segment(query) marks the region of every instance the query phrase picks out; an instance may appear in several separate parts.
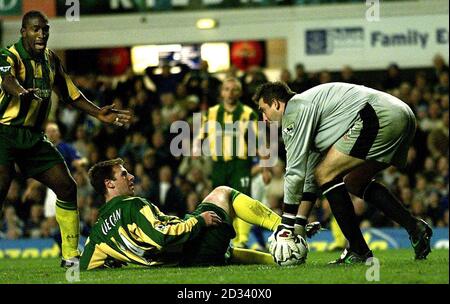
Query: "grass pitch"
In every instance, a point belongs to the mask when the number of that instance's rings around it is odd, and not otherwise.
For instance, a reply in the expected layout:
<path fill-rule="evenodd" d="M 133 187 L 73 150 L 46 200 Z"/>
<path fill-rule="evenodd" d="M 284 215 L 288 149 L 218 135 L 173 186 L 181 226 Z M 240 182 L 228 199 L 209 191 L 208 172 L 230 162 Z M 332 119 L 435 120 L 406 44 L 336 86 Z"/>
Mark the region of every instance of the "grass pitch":
<path fill-rule="evenodd" d="M 311 252 L 305 265 L 290 267 L 269 266 L 261 265 L 237 265 L 218 267 L 179 268 L 175 267 L 147 268 L 136 266 L 130 266 L 119 269 L 100 270 L 80 273 L 79 284 L 210 284 L 340 284 L 344 283 L 363 284 L 402 284 L 406 283 L 449 284 L 449 250 L 433 250 L 427 260 L 421 261 L 414 261 L 412 249 L 375 251 L 375 257 L 379 259 L 379 278 L 373 265 L 327 265 L 327 262 L 338 257 L 340 253 L 334 252 Z M 22 283 L 45 284 L 49 283 L 68 284 L 65 269 L 59 268 L 59 259 L 0 259 L 0 284 Z M 366 275 L 373 280 L 368 282 Z"/>

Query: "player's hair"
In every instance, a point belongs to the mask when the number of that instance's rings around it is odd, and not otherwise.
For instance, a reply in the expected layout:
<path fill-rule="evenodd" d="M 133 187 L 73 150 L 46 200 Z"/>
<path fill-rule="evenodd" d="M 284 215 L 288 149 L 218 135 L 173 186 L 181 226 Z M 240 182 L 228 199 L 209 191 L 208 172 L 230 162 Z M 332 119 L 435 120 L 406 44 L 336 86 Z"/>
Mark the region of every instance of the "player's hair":
<path fill-rule="evenodd" d="M 48 18 L 45 14 L 40 11 L 35 10 L 31 10 L 24 14 L 23 18 L 22 19 L 22 28 L 26 28 L 26 26 L 29 20 L 33 18 L 39 17 L 43 19 L 47 22 L 48 22 Z"/>
<path fill-rule="evenodd" d="M 124 161 L 120 158 L 116 158 L 111 160 L 103 161 L 96 164 L 89 169 L 88 174 L 90 182 L 94 189 L 98 194 L 105 195 L 106 193 L 106 188 L 104 182 L 107 179 L 114 180 L 114 176 L 113 167 L 117 165 L 123 165 Z"/>
<path fill-rule="evenodd" d="M 225 83 L 228 82 L 233 82 L 237 84 L 238 84 L 239 87 L 241 92 L 242 92 L 242 84 L 240 80 L 238 78 L 234 77 L 229 77 L 225 78 L 222 82 L 221 89 Z"/>
<path fill-rule="evenodd" d="M 281 102 L 286 103 L 297 93 L 293 92 L 284 82 L 277 81 L 279 82 L 269 82 L 262 85 L 257 89 L 252 99 L 257 105 L 261 97 L 265 103 L 271 106 L 275 98 Z"/>

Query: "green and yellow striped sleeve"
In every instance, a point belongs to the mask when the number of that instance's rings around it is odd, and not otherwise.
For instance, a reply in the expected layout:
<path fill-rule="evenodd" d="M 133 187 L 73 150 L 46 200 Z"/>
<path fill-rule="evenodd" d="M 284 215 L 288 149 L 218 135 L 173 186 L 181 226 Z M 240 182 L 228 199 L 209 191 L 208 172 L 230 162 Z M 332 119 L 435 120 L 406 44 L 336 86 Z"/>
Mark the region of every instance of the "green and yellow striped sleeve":
<path fill-rule="evenodd" d="M 15 55 L 13 53 L 6 49 L 0 49 L 0 77 L 5 77 L 3 76 L 11 75 L 15 77 L 16 74 L 15 69 L 17 59 Z"/>
<path fill-rule="evenodd" d="M 52 53 L 53 57 L 55 61 L 55 77 L 54 84 L 55 90 L 63 101 L 67 103 L 71 103 L 77 99 L 81 96 L 81 92 L 79 90 L 75 85 L 69 76 L 67 75 L 63 66 L 56 54 Z"/>
<path fill-rule="evenodd" d="M 198 235 L 202 227 L 205 227 L 205 222 L 201 216 L 192 217 L 187 220 L 183 220 L 177 217 L 167 216 L 161 213 L 154 205 L 148 204 L 140 205 L 136 204 L 134 215 L 134 221 L 137 225 L 129 228 L 135 229 L 132 234 L 138 235 L 138 241 L 144 242 L 151 245 L 155 245 L 156 244 L 162 247 L 170 245 L 178 245 L 184 243 Z"/>

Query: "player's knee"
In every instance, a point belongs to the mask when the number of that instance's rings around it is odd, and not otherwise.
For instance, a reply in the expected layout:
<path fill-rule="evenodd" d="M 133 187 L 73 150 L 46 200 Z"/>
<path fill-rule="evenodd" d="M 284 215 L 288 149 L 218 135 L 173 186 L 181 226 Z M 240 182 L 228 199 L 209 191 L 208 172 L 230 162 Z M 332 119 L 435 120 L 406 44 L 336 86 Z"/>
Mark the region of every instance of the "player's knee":
<path fill-rule="evenodd" d="M 60 199 L 67 201 L 72 201 L 76 200 L 77 194 L 77 186 L 74 180 L 72 179 L 68 179 L 60 183 L 54 191 Z"/>
<path fill-rule="evenodd" d="M 330 170 L 329 170 L 324 166 L 318 166 L 315 171 L 314 173 L 316 180 L 316 182 L 320 185 L 322 185 L 328 182 L 329 181 L 334 179 L 334 175 L 333 177 Z"/>
<path fill-rule="evenodd" d="M 218 206 L 224 210 L 228 213 L 230 208 L 230 199 L 232 188 L 225 186 L 217 186 L 205 199 L 205 200 Z"/>
<path fill-rule="evenodd" d="M 314 174 L 316 179 L 317 184 L 321 186 L 322 185 L 326 184 L 326 183 L 338 178 L 342 178 L 343 174 L 342 175 L 342 170 L 340 170 L 340 168 L 327 165 L 319 165 L 315 170 Z"/>
<path fill-rule="evenodd" d="M 361 185 L 361 183 L 348 175 L 344 177 L 344 181 L 347 191 L 352 194 L 360 198 L 362 198 L 362 195 L 365 188 L 365 185 Z"/>
<path fill-rule="evenodd" d="M 212 191 L 218 193 L 227 194 L 231 193 L 232 188 L 231 188 L 227 186 L 219 186 L 217 187 Z"/>

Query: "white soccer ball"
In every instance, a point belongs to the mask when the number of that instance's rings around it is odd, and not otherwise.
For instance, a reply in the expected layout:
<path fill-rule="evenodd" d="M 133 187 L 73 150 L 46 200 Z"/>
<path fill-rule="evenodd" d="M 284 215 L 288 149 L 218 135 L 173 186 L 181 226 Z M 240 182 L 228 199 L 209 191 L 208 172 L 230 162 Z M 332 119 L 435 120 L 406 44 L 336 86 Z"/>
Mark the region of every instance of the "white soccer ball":
<path fill-rule="evenodd" d="M 288 266 L 297 265 L 305 263 L 309 251 L 309 247 L 307 242 L 301 235 L 296 235 L 292 240 L 298 250 L 290 252 L 292 253 L 288 256 L 284 256 L 278 259 L 273 253 L 276 245 L 275 237 L 270 237 L 268 241 L 269 241 L 269 251 L 271 252 L 275 262 L 281 266 Z"/>

